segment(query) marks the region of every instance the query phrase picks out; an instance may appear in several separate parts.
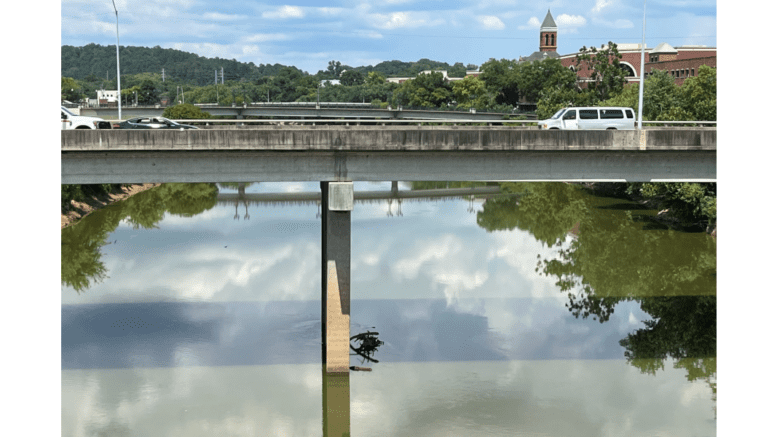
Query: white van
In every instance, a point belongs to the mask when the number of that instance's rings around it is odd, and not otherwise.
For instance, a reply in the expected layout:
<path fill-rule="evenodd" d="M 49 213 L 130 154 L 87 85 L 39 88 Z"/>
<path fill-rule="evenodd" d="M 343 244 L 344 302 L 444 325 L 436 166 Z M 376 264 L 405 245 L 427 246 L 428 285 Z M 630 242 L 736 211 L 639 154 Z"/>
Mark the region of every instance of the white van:
<path fill-rule="evenodd" d="M 628 107 L 572 107 L 568 108 L 564 108 L 555 113 L 550 119 L 538 121 L 538 127 L 543 130 L 558 129 L 566 130 L 575 129 L 595 129 L 602 130 L 606 129 L 629 130 L 635 130 L 635 117 L 633 109 Z"/>

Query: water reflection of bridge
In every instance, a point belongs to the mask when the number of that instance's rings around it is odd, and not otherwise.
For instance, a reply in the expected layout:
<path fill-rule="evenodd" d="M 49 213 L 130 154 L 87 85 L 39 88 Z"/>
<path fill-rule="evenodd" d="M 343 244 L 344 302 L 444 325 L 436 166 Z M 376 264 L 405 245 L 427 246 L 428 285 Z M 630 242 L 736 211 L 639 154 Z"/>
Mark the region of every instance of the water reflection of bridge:
<path fill-rule="evenodd" d="M 401 206 L 403 202 L 458 199 L 466 198 L 470 201 L 469 212 L 474 212 L 474 197 L 501 195 L 500 188 L 496 186 L 461 188 L 450 188 L 415 190 L 399 190 L 396 183 L 393 182 L 391 191 L 353 191 L 353 202 L 364 204 L 386 203 L 388 207 L 387 216 L 402 216 Z M 248 206 L 264 206 L 271 205 L 275 206 L 294 205 L 315 205 L 319 208 L 315 218 L 321 218 L 321 192 L 294 192 L 272 193 L 245 193 L 241 188 L 237 193 L 220 193 L 217 197 L 217 203 L 221 205 L 234 205 L 236 209 L 235 219 L 239 219 L 237 208 L 241 205 L 245 208 L 244 219 L 250 219 Z M 396 211 L 392 210 L 392 205 L 396 205 Z"/>

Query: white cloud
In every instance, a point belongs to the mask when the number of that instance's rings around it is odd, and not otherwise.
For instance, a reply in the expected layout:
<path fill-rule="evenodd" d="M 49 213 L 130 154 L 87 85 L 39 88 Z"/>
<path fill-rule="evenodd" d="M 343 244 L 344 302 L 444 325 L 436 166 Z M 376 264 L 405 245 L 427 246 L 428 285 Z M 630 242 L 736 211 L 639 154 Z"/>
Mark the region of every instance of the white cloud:
<path fill-rule="evenodd" d="M 285 5 L 273 11 L 262 12 L 262 18 L 278 19 L 295 18 L 301 18 L 305 16 L 305 14 L 302 8 L 295 6 L 291 6 Z"/>
<path fill-rule="evenodd" d="M 517 27 L 521 30 L 535 30 L 540 28 L 541 27 L 541 23 L 537 17 L 531 17 L 527 22 L 527 24 L 523 26 L 519 26 Z"/>
<path fill-rule="evenodd" d="M 477 19 L 480 23 L 485 29 L 495 30 L 499 30 L 504 29 L 505 25 L 498 17 L 494 16 L 478 16 Z"/>
<path fill-rule="evenodd" d="M 622 19 L 617 19 L 613 21 L 598 19 L 595 18 L 594 21 L 595 24 L 607 27 L 621 29 L 626 29 L 633 28 L 634 24 L 630 20 Z"/>
<path fill-rule="evenodd" d="M 279 33 L 273 34 L 255 34 L 245 37 L 244 40 L 246 42 L 258 42 L 275 41 L 288 40 L 289 36 L 285 34 Z"/>
<path fill-rule="evenodd" d="M 614 0 L 597 0 L 595 5 L 593 9 L 592 7 L 592 12 L 597 13 L 610 6 L 614 3 Z"/>
<path fill-rule="evenodd" d="M 556 22 L 559 27 L 579 27 L 585 25 L 587 21 L 583 16 L 562 14 L 556 18 Z"/>
<path fill-rule="evenodd" d="M 332 16 L 337 15 L 341 15 L 347 9 L 341 8 L 325 7 L 322 7 L 315 9 L 322 15 Z"/>
<path fill-rule="evenodd" d="M 394 12 L 389 14 L 372 14 L 368 17 L 373 21 L 375 27 L 383 29 L 413 28 L 423 26 L 432 26 L 439 25 L 444 23 L 444 19 L 428 20 L 423 17 L 416 14 L 412 14 L 407 12 Z"/>
<path fill-rule="evenodd" d="M 249 17 L 244 15 L 234 14 L 224 14 L 216 12 L 209 12 L 204 14 L 203 18 L 207 20 L 224 21 L 228 21 L 244 19 Z"/>

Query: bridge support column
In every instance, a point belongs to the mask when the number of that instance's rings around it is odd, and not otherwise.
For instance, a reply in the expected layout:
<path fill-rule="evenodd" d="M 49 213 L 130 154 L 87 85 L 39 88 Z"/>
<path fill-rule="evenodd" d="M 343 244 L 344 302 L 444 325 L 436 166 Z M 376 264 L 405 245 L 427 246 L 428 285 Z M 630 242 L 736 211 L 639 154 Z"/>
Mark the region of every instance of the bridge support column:
<path fill-rule="evenodd" d="M 353 208 L 353 182 L 321 182 L 322 214 L 322 336 L 323 345 L 322 358 L 327 373 L 349 373 L 350 339 L 350 250 L 351 212 Z"/>

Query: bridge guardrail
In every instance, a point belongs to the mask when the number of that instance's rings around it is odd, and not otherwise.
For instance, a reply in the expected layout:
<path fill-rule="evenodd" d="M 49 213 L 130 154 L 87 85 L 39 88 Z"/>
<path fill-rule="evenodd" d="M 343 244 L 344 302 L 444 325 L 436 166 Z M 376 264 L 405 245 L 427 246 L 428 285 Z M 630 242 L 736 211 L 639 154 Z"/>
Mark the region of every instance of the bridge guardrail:
<path fill-rule="evenodd" d="M 466 125 L 470 124 L 491 125 L 517 124 L 522 125 L 537 126 L 537 120 L 472 120 L 450 119 L 430 119 L 426 120 L 410 119 L 323 119 L 318 118 L 314 119 L 180 119 L 174 120 L 186 124 L 199 123 L 207 125 L 220 123 L 245 124 L 306 124 L 327 123 L 351 125 L 357 125 L 361 124 L 370 125 L 402 124 L 407 125 L 422 125 L 427 123 L 442 124 Z M 688 125 L 698 127 L 716 127 L 717 121 L 642 121 L 643 125 L 671 127 L 675 125 Z"/>

